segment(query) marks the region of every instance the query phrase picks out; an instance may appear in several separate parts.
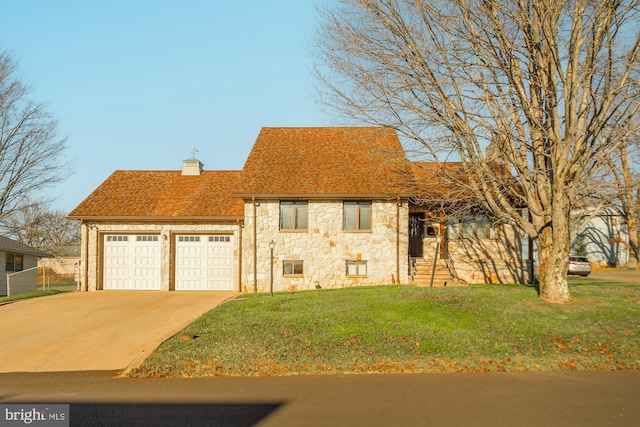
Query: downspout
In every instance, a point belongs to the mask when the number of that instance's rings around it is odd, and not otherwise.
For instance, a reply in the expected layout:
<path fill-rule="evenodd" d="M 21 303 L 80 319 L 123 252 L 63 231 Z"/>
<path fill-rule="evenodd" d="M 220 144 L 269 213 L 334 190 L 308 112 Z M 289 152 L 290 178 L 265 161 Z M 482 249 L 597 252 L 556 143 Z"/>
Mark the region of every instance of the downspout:
<path fill-rule="evenodd" d="M 95 290 L 104 290 L 104 273 L 103 262 L 100 261 L 101 255 L 104 259 L 104 243 L 101 239 L 99 231 L 98 226 L 94 224 L 95 229 L 96 241 L 96 252 L 95 259 L 96 273 L 96 277 Z"/>
<path fill-rule="evenodd" d="M 89 242 L 89 228 L 83 219 L 81 221 L 81 226 L 84 230 L 85 239 L 84 257 L 81 257 L 81 261 L 84 263 L 83 267 L 84 273 L 83 271 L 82 286 L 82 291 L 88 291 L 88 274 Z"/>
<path fill-rule="evenodd" d="M 243 255 L 243 228 L 244 224 L 241 224 L 239 219 L 237 222 L 238 226 L 239 240 L 239 255 L 238 278 L 238 291 L 242 293 L 242 277 Z"/>
<path fill-rule="evenodd" d="M 257 293 L 257 206 L 255 202 L 255 197 L 252 197 L 253 213 L 253 221 L 254 225 L 253 230 L 253 244 L 254 248 L 253 253 L 253 281 L 254 293 Z"/>
<path fill-rule="evenodd" d="M 396 283 L 399 284 L 400 282 L 400 207 L 401 205 L 399 197 L 397 197 L 396 206 Z"/>

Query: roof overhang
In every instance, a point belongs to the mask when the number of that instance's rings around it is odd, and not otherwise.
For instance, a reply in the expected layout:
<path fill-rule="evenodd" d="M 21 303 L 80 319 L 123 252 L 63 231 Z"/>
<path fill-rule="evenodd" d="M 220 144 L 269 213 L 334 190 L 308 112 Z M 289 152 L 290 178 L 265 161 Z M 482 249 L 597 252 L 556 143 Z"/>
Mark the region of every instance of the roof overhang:
<path fill-rule="evenodd" d="M 344 194 L 346 193 L 239 193 L 237 194 L 232 194 L 231 197 L 241 198 L 245 200 L 258 199 L 274 199 L 285 200 L 289 199 L 293 200 L 308 199 L 318 199 L 322 200 L 333 199 L 381 199 L 386 200 L 407 199 L 411 196 L 403 195 L 398 195 L 378 193 Z"/>
<path fill-rule="evenodd" d="M 182 222 L 186 221 L 205 222 L 235 222 L 244 221 L 244 216 L 213 216 L 209 217 L 197 216 L 183 216 L 179 217 L 171 216 L 172 217 L 164 216 L 66 216 L 70 219 L 75 219 L 83 221 L 102 222 L 108 221 L 127 222 Z"/>

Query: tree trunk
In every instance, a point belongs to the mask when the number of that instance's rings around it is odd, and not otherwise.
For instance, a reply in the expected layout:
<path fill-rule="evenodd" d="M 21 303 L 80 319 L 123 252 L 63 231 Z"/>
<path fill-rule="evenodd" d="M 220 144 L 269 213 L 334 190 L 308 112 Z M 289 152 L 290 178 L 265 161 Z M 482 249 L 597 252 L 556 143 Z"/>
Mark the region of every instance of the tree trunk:
<path fill-rule="evenodd" d="M 635 216 L 629 216 L 627 225 L 628 229 L 629 246 L 628 267 L 636 270 L 639 266 L 639 258 L 640 254 L 638 252 L 639 248 L 638 247 L 639 242 L 638 235 L 638 222 Z"/>
<path fill-rule="evenodd" d="M 538 239 L 538 254 L 540 266 L 539 289 L 540 299 L 548 302 L 557 303 L 563 303 L 569 299 L 569 294 L 567 280 L 567 264 L 569 252 L 569 248 L 561 238 L 556 237 L 557 233 L 555 228 L 548 227 L 543 230 Z"/>
<path fill-rule="evenodd" d="M 539 295 L 542 300 L 553 303 L 563 303 L 569 300 L 569 293 L 567 279 L 567 265 L 570 249 L 569 212 L 570 208 L 566 200 L 557 192 L 554 196 L 553 213 L 552 219 L 543 226 L 538 237 L 538 254 L 540 265 L 540 276 Z"/>

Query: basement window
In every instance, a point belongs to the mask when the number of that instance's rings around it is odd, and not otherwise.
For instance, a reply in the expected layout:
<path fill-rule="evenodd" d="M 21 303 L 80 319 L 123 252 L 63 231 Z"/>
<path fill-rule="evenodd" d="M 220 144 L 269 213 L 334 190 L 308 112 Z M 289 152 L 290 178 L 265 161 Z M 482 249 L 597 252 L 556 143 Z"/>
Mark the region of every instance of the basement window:
<path fill-rule="evenodd" d="M 283 275 L 288 276 L 303 276 L 303 260 L 284 260 L 283 263 Z"/>
<path fill-rule="evenodd" d="M 346 261 L 346 275 L 349 277 L 362 277 L 367 276 L 367 261 L 357 260 L 355 261 Z"/>

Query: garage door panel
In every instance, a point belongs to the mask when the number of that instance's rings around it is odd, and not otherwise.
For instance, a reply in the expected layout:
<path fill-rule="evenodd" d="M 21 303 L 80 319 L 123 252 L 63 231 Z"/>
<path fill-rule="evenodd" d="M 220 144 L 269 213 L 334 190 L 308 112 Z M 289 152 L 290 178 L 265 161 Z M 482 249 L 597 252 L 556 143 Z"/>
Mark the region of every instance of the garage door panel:
<path fill-rule="evenodd" d="M 103 264 L 104 262 L 103 289 L 112 289 L 131 290 L 135 289 L 146 290 L 159 290 L 161 285 L 160 276 L 160 243 L 157 235 L 105 235 Z"/>
<path fill-rule="evenodd" d="M 198 236 L 199 240 L 195 241 L 194 236 L 179 236 L 176 245 L 176 277 L 175 286 L 176 290 L 233 290 L 233 248 L 231 236 L 227 235 L 215 235 L 213 236 Z"/>

